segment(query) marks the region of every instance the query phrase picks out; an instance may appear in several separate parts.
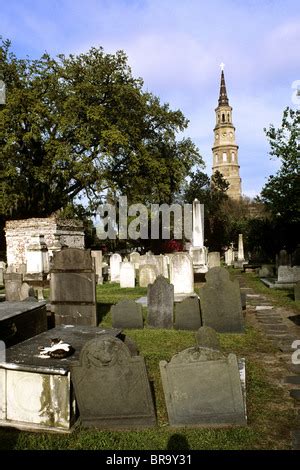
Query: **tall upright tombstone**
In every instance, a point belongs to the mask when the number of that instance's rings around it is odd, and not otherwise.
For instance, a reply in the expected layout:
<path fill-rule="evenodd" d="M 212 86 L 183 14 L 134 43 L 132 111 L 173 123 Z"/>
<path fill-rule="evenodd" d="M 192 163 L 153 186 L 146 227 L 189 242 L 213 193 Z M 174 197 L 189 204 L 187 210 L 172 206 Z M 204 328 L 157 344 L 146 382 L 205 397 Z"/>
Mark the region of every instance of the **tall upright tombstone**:
<path fill-rule="evenodd" d="M 148 317 L 148 325 L 155 328 L 173 328 L 173 319 L 174 297 L 174 286 L 167 281 L 163 276 L 158 276 L 154 283 L 149 285 L 147 295 Z"/>
<path fill-rule="evenodd" d="M 97 326 L 96 301 L 96 277 L 90 250 L 86 250 L 75 248 L 67 248 L 54 254 L 53 262 L 51 271 L 50 286 L 51 309 L 55 315 L 55 322 L 56 326 L 61 324 L 84 325 Z"/>
<path fill-rule="evenodd" d="M 225 252 L 225 263 L 227 266 L 231 266 L 234 262 L 234 252 L 232 246 L 230 246 Z"/>
<path fill-rule="evenodd" d="M 91 255 L 94 260 L 95 269 L 96 277 L 96 281 L 98 285 L 102 285 L 103 284 L 102 267 L 102 251 L 100 250 L 92 250 L 91 253 Z"/>
<path fill-rule="evenodd" d="M 120 282 L 120 268 L 122 260 L 122 258 L 120 254 L 116 253 L 110 256 L 110 281 L 113 282 Z"/>
<path fill-rule="evenodd" d="M 21 291 L 23 280 L 23 275 L 19 273 L 9 272 L 4 273 L 5 296 L 5 297 L 8 302 L 13 302 L 20 301 L 21 299 Z"/>
<path fill-rule="evenodd" d="M 204 245 L 204 207 L 196 198 L 193 202 L 192 217 L 193 221 L 192 228 L 192 245 L 189 251 L 191 257 L 193 262 L 193 269 L 195 273 L 204 273 L 208 271 L 207 262 L 207 249 Z"/>
<path fill-rule="evenodd" d="M 129 256 L 129 261 L 134 264 L 134 266 L 136 270 L 139 269 L 140 259 L 140 254 L 137 252 L 131 252 Z"/>
<path fill-rule="evenodd" d="M 277 258 L 277 266 L 291 266 L 291 257 L 285 249 L 281 249 L 283 250 L 280 250 L 278 255 Z"/>
<path fill-rule="evenodd" d="M 191 257 L 187 253 L 183 252 L 179 252 L 172 255 L 170 259 L 170 281 L 174 286 L 174 294 L 190 294 L 194 292 L 194 284 L 193 265 Z"/>
<path fill-rule="evenodd" d="M 208 268 L 210 269 L 214 267 L 220 267 L 220 253 L 218 252 L 209 252 L 208 255 Z"/>
<path fill-rule="evenodd" d="M 153 283 L 157 277 L 158 273 L 156 265 L 150 264 L 143 264 L 145 265 L 140 265 L 139 272 L 139 286 L 142 287 L 148 287 L 148 285 Z"/>
<path fill-rule="evenodd" d="M 135 271 L 134 264 L 130 262 L 126 261 L 126 259 L 121 263 L 120 270 L 120 287 L 123 288 L 134 288 L 135 286 Z"/>
<path fill-rule="evenodd" d="M 203 325 L 214 328 L 217 332 L 224 333 L 240 333 L 244 332 L 244 321 L 242 311 L 241 297 L 239 284 L 237 280 L 231 281 L 227 269 L 220 267 L 216 267 L 209 270 L 206 276 L 206 283 L 199 291 L 201 309 L 202 321 Z"/>

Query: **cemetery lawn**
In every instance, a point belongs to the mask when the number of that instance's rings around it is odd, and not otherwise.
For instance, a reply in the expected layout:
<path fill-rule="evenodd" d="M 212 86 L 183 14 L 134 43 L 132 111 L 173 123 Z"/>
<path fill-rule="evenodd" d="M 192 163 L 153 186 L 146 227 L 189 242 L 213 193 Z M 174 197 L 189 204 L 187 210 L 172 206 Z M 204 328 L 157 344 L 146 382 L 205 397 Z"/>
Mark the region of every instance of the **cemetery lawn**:
<path fill-rule="evenodd" d="M 243 427 L 214 429 L 210 428 L 181 428 L 173 429 L 169 427 L 159 370 L 159 361 L 168 360 L 179 351 L 194 345 L 194 332 L 185 331 L 150 329 L 145 321 L 145 328 L 141 330 L 123 330 L 127 335 L 135 341 L 140 353 L 145 359 L 150 382 L 154 390 L 157 413 L 157 427 L 140 430 L 104 431 L 83 429 L 79 426 L 72 434 L 33 433 L 4 428 L 0 428 L 0 449 L 60 450 L 58 449 L 90 450 L 181 450 L 278 449 L 291 449 L 290 430 L 294 427 L 295 415 L 292 400 L 288 398 L 284 389 L 277 384 L 264 359 L 271 358 L 280 366 L 280 361 L 272 344 L 265 336 L 252 326 L 251 321 L 246 317 L 246 334 L 223 334 L 219 336 L 224 353 L 233 352 L 246 359 L 247 403 L 248 427 Z M 106 284 L 97 287 L 98 313 L 101 327 L 111 328 L 110 306 L 122 299 L 135 299 L 146 295 L 146 289 L 141 288 L 129 289 L 120 289 L 117 284 Z M 144 314 L 146 320 L 146 308 Z"/>

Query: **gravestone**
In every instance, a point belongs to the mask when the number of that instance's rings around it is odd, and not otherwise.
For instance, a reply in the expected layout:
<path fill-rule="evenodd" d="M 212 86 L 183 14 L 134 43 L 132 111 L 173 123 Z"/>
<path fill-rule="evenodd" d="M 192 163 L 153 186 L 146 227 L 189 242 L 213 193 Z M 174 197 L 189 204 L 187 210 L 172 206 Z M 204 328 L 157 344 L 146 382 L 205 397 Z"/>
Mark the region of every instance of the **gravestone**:
<path fill-rule="evenodd" d="M 110 256 L 110 281 L 113 282 L 120 282 L 120 267 L 122 260 L 121 255 L 117 253 L 114 254 Z"/>
<path fill-rule="evenodd" d="M 158 276 L 153 284 L 149 284 L 148 289 L 147 297 L 148 315 L 148 325 L 155 328 L 173 328 L 173 318 L 174 296 L 174 286 L 167 281 L 163 276 Z"/>
<path fill-rule="evenodd" d="M 262 278 L 270 278 L 274 277 L 275 267 L 274 265 L 265 264 L 264 263 L 258 271 L 258 276 Z"/>
<path fill-rule="evenodd" d="M 300 301 L 300 281 L 298 281 L 295 286 L 294 289 L 294 300 L 296 301 Z"/>
<path fill-rule="evenodd" d="M 240 333 L 244 331 L 244 321 L 242 313 L 241 297 L 239 284 L 237 280 L 231 282 L 229 274 L 225 268 L 216 267 L 209 270 L 206 276 L 206 284 L 200 288 L 200 300 L 202 320 L 203 325 L 213 327 L 217 332 Z"/>
<path fill-rule="evenodd" d="M 170 281 L 174 286 L 174 293 L 187 294 L 193 293 L 194 289 L 193 280 L 194 282 L 193 266 L 191 257 L 186 253 L 174 253 L 170 259 Z"/>
<path fill-rule="evenodd" d="M 4 275 L 5 295 L 6 301 L 11 301 L 13 302 L 20 301 L 20 295 L 23 279 L 23 275 L 19 273 L 11 272 L 6 272 Z"/>
<path fill-rule="evenodd" d="M 132 300 L 122 300 L 115 305 L 111 307 L 112 321 L 112 326 L 115 328 L 134 328 L 138 329 L 143 328 L 143 323 L 142 306 L 134 301 Z"/>
<path fill-rule="evenodd" d="M 133 263 L 136 270 L 139 269 L 140 259 L 140 254 L 137 252 L 132 252 L 131 254 L 130 252 L 129 259 L 131 263 Z"/>
<path fill-rule="evenodd" d="M 239 234 L 238 237 L 238 261 L 243 261 L 245 260 L 244 255 L 243 236 L 243 234 Z"/>
<path fill-rule="evenodd" d="M 51 310 L 55 316 L 55 325 L 65 324 L 97 326 L 96 301 L 96 278 L 92 258 L 89 250 L 85 250 L 77 248 L 66 248 L 59 252 L 54 253 L 50 282 L 50 290 Z"/>
<path fill-rule="evenodd" d="M 144 360 L 140 355 L 132 357 L 126 345 L 120 340 L 108 335 L 104 335 L 86 343 L 80 354 L 80 364 L 71 368 L 71 377 L 74 387 L 83 426 L 105 429 L 147 427 L 156 425 L 156 421 L 153 403 Z"/>
<path fill-rule="evenodd" d="M 209 252 L 208 255 L 208 265 L 209 269 L 213 267 L 220 267 L 220 253 L 218 252 Z"/>
<path fill-rule="evenodd" d="M 218 340 L 213 340 L 211 331 L 202 333 L 201 328 L 197 335 L 200 342 L 194 347 L 186 349 L 173 356 L 170 362 L 160 361 L 160 369 L 170 426 L 181 426 L 195 426 L 246 425 L 246 421 L 243 394 L 237 358 L 235 354 L 229 354 L 227 358 L 221 351 L 214 348 Z"/>
<path fill-rule="evenodd" d="M 139 272 L 139 286 L 142 287 L 148 287 L 148 285 L 153 283 L 157 277 L 158 274 L 156 265 L 150 265 L 144 264 L 146 265 L 140 265 Z"/>
<path fill-rule="evenodd" d="M 6 270 L 6 263 L 2 261 L 0 261 L 0 286 L 3 286 L 4 284 L 4 274 Z"/>
<path fill-rule="evenodd" d="M 206 326 L 201 326 L 197 331 L 195 335 L 196 342 L 199 347 L 207 348 L 216 350 L 220 351 L 221 349 L 220 343 L 217 335 L 216 332 L 213 328 Z"/>
<path fill-rule="evenodd" d="M 120 270 L 120 287 L 123 288 L 134 288 L 135 286 L 135 271 L 134 264 L 130 262 L 126 261 L 125 261 L 121 263 Z"/>
<path fill-rule="evenodd" d="M 29 286 L 30 285 L 24 282 L 25 283 L 22 283 L 20 291 L 20 301 L 22 301 L 26 300 L 30 297 L 35 297 L 35 293 L 33 287 Z"/>
<path fill-rule="evenodd" d="M 300 267 L 296 266 L 290 267 L 292 266 L 279 266 L 278 269 L 278 279 L 276 282 L 280 284 L 280 283 L 284 284 L 285 283 L 294 283 L 299 281 L 300 279 Z"/>
<path fill-rule="evenodd" d="M 279 253 L 277 259 L 277 265 L 280 266 L 290 266 L 291 264 L 291 257 L 287 252 L 285 249 L 281 249 Z"/>
<path fill-rule="evenodd" d="M 44 240 L 44 235 L 38 234 L 34 234 L 36 235 L 32 235 L 30 244 L 26 248 L 25 254 L 26 264 L 26 272 L 29 274 L 41 273 L 45 273 L 49 272 L 49 259 L 47 246 Z"/>
<path fill-rule="evenodd" d="M 102 285 L 103 284 L 102 267 L 102 251 L 100 250 L 92 250 L 91 253 L 91 255 L 94 261 L 94 264 L 96 276 L 96 281 L 98 285 Z"/>
<path fill-rule="evenodd" d="M 230 266 L 231 265 L 234 263 L 234 252 L 232 247 L 231 247 L 226 251 L 225 252 L 225 261 L 226 265 Z"/>
<path fill-rule="evenodd" d="M 174 325 L 176 329 L 185 330 L 197 330 L 200 328 L 201 324 L 200 305 L 198 297 L 192 297 L 184 299 L 182 302 L 175 303 L 175 325 Z"/>

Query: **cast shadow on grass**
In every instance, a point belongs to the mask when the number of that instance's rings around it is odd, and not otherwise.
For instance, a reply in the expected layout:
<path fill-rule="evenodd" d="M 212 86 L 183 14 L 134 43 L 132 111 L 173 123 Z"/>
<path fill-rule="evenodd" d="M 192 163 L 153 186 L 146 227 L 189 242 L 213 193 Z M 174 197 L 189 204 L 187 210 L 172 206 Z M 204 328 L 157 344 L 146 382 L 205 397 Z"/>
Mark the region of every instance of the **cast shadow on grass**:
<path fill-rule="evenodd" d="M 186 438 L 186 437 L 181 434 L 176 433 L 172 435 L 171 435 L 168 441 L 166 449 L 169 450 L 188 450 L 191 448 L 190 447 Z"/>
<path fill-rule="evenodd" d="M 113 304 L 111 303 L 101 303 L 97 302 L 97 308 L 96 306 L 97 312 L 97 324 L 99 325 L 107 314 L 108 314 Z"/>

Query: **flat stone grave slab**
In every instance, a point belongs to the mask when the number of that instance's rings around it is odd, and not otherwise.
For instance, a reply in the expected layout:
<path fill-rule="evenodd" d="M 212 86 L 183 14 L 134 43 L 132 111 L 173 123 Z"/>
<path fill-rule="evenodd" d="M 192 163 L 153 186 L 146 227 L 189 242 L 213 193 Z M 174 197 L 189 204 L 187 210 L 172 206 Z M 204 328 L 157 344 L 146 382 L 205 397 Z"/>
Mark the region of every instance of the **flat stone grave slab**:
<path fill-rule="evenodd" d="M 121 329 L 114 329 L 104 330 L 96 327 L 65 325 L 61 325 L 7 349 L 6 354 L 6 362 L 0 363 L 0 425 L 31 430 L 48 430 L 64 432 L 69 432 L 76 420 L 76 403 L 74 393 L 71 384 L 70 369 L 72 364 L 78 364 L 80 353 L 85 343 L 104 334 L 114 336 L 121 336 Z M 41 348 L 50 346 L 52 338 L 59 338 L 68 343 L 75 349 L 74 354 L 63 359 L 45 358 L 39 356 Z"/>
<path fill-rule="evenodd" d="M 292 384 L 300 385 L 300 375 L 295 375 L 297 376 L 289 376 L 285 378 L 285 383 Z"/>
<path fill-rule="evenodd" d="M 29 301 L 15 302 L 4 301 L 0 303 L 0 340 L 4 341 L 8 347 L 26 340 L 47 330 L 47 325 L 46 302 Z"/>
<path fill-rule="evenodd" d="M 156 425 L 156 420 L 150 387 L 145 366 L 144 358 L 139 356 L 132 356 L 128 348 L 121 340 L 110 335 L 102 335 L 86 343 L 81 352 L 79 365 L 72 366 L 71 375 L 79 408 L 81 421 L 84 426 L 105 429 L 136 428 L 152 426 Z"/>
<path fill-rule="evenodd" d="M 297 402 L 300 401 L 300 390 L 296 389 L 290 391 L 290 395 L 293 399 L 297 401 Z"/>
<path fill-rule="evenodd" d="M 260 306 L 256 306 L 256 311 L 271 310 L 275 307 L 268 305 L 258 305 Z"/>

